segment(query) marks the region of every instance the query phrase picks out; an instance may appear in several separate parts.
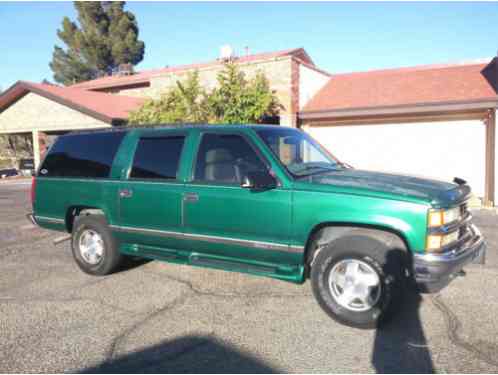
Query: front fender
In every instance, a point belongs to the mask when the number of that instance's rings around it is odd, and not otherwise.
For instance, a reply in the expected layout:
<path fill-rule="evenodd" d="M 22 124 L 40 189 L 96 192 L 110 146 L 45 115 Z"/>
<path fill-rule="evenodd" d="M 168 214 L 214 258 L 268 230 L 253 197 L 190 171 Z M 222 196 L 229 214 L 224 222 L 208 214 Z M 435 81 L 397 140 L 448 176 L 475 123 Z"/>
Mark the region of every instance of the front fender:
<path fill-rule="evenodd" d="M 293 200 L 293 230 L 292 245 L 305 246 L 309 237 L 317 227 L 325 225 L 336 225 L 365 226 L 388 230 L 400 234 L 406 242 L 409 250 L 418 253 L 423 252 L 425 247 L 426 225 L 428 206 L 423 204 L 383 198 L 358 195 L 324 192 L 294 191 Z"/>

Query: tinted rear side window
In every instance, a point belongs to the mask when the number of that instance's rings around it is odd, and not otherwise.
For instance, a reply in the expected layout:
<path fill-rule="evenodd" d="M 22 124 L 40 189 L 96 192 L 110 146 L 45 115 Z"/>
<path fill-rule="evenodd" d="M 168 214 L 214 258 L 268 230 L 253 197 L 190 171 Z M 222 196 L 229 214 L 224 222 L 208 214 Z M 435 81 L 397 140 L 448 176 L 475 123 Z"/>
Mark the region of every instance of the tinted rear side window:
<path fill-rule="evenodd" d="M 40 169 L 40 175 L 50 177 L 74 177 L 105 178 L 109 177 L 114 158 L 126 133 L 119 130 L 119 132 L 80 134 L 67 135 L 59 137 L 55 143 L 51 148 Z"/>
<path fill-rule="evenodd" d="M 134 158 L 133 165 L 130 175 L 131 178 L 144 179 L 176 179 L 179 167 L 180 158 L 185 138 L 184 136 L 173 136 L 169 137 L 159 137 L 141 138 L 138 143 Z"/>

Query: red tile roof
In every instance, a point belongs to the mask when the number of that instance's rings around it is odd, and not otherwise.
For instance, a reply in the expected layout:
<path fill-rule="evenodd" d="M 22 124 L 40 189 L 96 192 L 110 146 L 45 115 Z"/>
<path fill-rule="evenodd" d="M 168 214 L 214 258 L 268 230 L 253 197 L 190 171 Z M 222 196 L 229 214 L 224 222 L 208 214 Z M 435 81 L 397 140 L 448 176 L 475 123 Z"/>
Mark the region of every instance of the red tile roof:
<path fill-rule="evenodd" d="M 323 111 L 331 111 L 335 110 L 425 104 L 471 101 L 489 99 L 494 100 L 498 99 L 498 67 L 495 59 L 488 63 L 481 63 L 425 66 L 341 74 L 333 74 L 327 84 L 305 105 L 302 112 Z"/>
<path fill-rule="evenodd" d="M 23 81 L 19 81 L 0 95 L 0 111 L 5 109 L 17 100 L 29 92 L 35 93 L 101 120 L 110 123 L 114 120 L 122 120 L 127 119 L 130 111 L 137 109 L 144 103 L 145 99 L 90 91 L 53 85 L 35 83 Z"/>
<path fill-rule="evenodd" d="M 115 87 L 145 84 L 149 83 L 151 78 L 165 74 L 210 67 L 222 64 L 223 63 L 220 59 L 207 62 L 162 68 L 138 72 L 134 74 L 125 76 L 108 76 L 71 85 L 72 88 L 80 88 L 94 90 L 105 89 Z M 301 59 L 305 62 L 314 66 L 312 61 L 303 48 L 292 49 L 248 55 L 236 58 L 236 63 L 245 63 L 263 60 L 268 60 L 281 57 L 290 56 L 295 56 Z"/>

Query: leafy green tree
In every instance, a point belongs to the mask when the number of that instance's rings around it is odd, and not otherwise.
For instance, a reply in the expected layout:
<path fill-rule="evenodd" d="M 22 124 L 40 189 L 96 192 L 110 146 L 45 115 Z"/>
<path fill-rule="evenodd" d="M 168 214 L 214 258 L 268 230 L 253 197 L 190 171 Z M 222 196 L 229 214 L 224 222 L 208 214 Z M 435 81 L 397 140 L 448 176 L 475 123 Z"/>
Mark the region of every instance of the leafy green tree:
<path fill-rule="evenodd" d="M 208 94 L 200 85 L 198 72 L 190 74 L 184 83 L 177 82 L 176 86 L 171 90 L 165 93 L 157 100 L 149 100 L 138 110 L 130 115 L 129 123 L 134 124 L 171 123 L 196 123 L 200 122 L 219 123 L 255 123 L 262 122 L 265 117 L 272 117 L 277 115 L 280 107 L 274 92 L 270 89 L 268 81 L 262 73 L 258 73 L 252 80 L 247 80 L 244 73 L 234 64 L 228 62 L 217 77 L 218 86 Z"/>
<path fill-rule="evenodd" d="M 255 123 L 260 122 L 265 117 L 271 117 L 278 114 L 279 106 L 278 100 L 269 86 L 269 82 L 263 74 L 259 72 L 253 79 L 249 81 L 245 78 L 245 74 L 233 63 L 227 63 L 225 67 L 218 75 L 218 87 L 214 89 L 210 96 L 209 101 L 214 114 L 215 122 L 235 124 L 233 123 Z"/>
<path fill-rule="evenodd" d="M 196 71 L 189 74 L 184 83 L 177 81 L 175 87 L 169 91 L 161 95 L 160 100 L 147 100 L 140 109 L 130 114 L 129 123 L 134 124 L 183 123 L 192 123 L 209 122 L 208 96 L 206 92 L 201 86 L 199 82 L 199 73 Z"/>
<path fill-rule="evenodd" d="M 49 65 L 53 72 L 55 81 L 66 85 L 90 79 L 109 74 L 121 64 L 128 64 L 137 65 L 143 58 L 145 45 L 143 41 L 138 40 L 139 31 L 136 19 L 133 13 L 124 10 L 125 2 L 75 2 L 75 7 L 78 13 L 78 23 L 71 21 L 67 16 L 63 19 L 62 28 L 57 31 L 58 38 L 66 45 L 66 50 L 56 45 L 54 49 L 52 61 Z"/>

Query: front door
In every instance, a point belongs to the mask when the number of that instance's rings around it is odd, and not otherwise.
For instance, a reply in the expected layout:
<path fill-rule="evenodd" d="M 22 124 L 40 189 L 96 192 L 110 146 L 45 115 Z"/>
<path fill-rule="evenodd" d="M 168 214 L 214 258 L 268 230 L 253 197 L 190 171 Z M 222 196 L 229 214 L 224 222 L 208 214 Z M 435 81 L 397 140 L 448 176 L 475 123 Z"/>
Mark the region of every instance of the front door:
<path fill-rule="evenodd" d="M 127 179 L 121 183 L 118 193 L 119 205 L 119 222 L 118 231 L 120 239 L 130 244 L 142 244 L 176 249 L 181 248 L 182 240 L 182 197 L 184 190 L 184 184 L 178 177 L 181 157 L 185 142 L 186 134 L 160 134 L 143 136 L 138 139 L 132 166 Z"/>
<path fill-rule="evenodd" d="M 249 139 L 241 133 L 203 132 L 200 140 L 191 182 L 186 185 L 184 200 L 184 232 L 193 250 L 226 257 L 243 258 L 273 263 L 295 263 L 296 254 L 289 252 L 289 242 L 291 211 L 291 191 L 279 187 L 270 190 L 256 191 L 240 187 L 245 173 L 249 171 L 268 170 L 268 164 Z"/>

